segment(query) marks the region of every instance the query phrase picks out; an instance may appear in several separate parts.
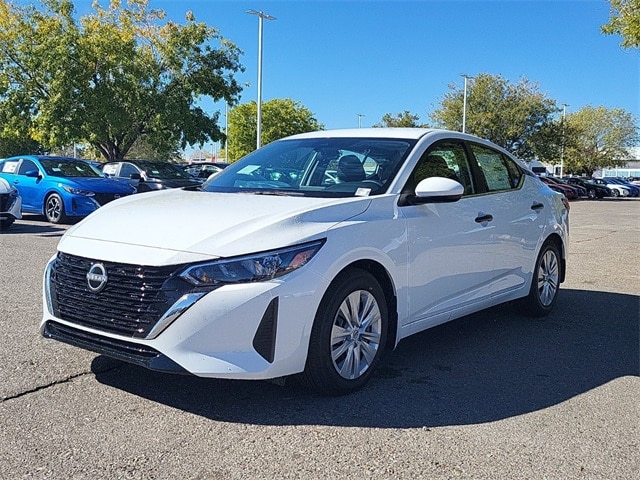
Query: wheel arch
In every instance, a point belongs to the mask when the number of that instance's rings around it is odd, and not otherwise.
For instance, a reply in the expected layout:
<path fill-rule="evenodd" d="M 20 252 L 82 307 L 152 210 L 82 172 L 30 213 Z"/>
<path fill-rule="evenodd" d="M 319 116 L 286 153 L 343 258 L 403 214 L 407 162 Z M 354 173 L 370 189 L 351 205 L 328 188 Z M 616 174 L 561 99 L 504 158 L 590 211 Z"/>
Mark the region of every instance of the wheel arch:
<path fill-rule="evenodd" d="M 375 260 L 367 259 L 362 259 L 353 262 L 342 269 L 334 279 L 347 273 L 349 270 L 358 269 L 366 271 L 375 277 L 380 284 L 384 293 L 387 304 L 389 316 L 389 323 L 387 333 L 387 338 L 385 346 L 385 350 L 393 350 L 397 343 L 398 314 L 397 297 L 396 288 L 390 274 L 384 266 Z"/>
<path fill-rule="evenodd" d="M 62 201 L 64 206 L 67 211 L 69 206 L 67 205 L 68 199 L 64 193 L 55 188 L 49 188 L 42 197 L 41 214 L 45 216 L 46 205 L 47 201 L 51 195 L 55 194 L 59 196 Z"/>

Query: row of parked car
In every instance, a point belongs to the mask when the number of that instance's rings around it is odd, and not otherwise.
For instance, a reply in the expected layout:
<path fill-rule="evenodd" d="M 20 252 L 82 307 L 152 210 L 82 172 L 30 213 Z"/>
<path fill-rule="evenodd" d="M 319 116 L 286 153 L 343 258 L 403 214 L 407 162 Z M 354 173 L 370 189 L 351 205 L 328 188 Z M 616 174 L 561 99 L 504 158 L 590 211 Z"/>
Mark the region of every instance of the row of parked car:
<path fill-rule="evenodd" d="M 640 185 L 634 184 L 629 180 L 620 178 L 609 177 L 597 178 L 573 177 L 566 177 L 562 178 L 546 176 L 542 176 L 539 178 L 552 189 L 565 195 L 570 200 L 574 200 L 579 198 L 600 199 L 606 197 L 638 197 L 640 194 Z"/>
<path fill-rule="evenodd" d="M 112 200 L 136 193 L 171 188 L 200 186 L 210 175 L 220 172 L 227 164 L 223 163 L 209 162 L 181 166 L 166 162 L 142 160 L 103 163 L 65 157 L 25 155 L 0 160 L 0 227 L 7 230 L 16 219 L 21 219 L 21 212 L 43 214 L 49 222 L 56 224 L 71 218 L 83 217 Z"/>
<path fill-rule="evenodd" d="M 222 171 L 228 164 L 220 162 L 201 162 L 185 165 L 179 165 L 167 162 L 144 160 L 131 160 L 103 163 L 64 157 L 26 155 L 0 160 L 0 227 L 6 229 L 17 219 L 21 218 L 21 212 L 43 214 L 48 221 L 55 224 L 74 217 L 84 217 L 109 201 L 138 192 L 145 192 L 170 188 L 198 187 L 209 177 Z M 552 189 L 563 194 L 570 200 L 581 198 L 598 199 L 605 197 L 637 197 L 640 193 L 640 185 L 635 185 L 624 179 L 605 177 L 597 180 L 579 177 L 561 178 L 541 175 L 540 179 Z"/>

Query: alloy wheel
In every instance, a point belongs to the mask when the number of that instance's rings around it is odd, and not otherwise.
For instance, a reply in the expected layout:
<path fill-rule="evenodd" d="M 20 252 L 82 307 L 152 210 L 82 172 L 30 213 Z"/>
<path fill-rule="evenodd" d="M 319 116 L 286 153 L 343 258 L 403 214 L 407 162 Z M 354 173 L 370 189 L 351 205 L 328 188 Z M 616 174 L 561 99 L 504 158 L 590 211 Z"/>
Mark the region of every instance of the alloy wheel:
<path fill-rule="evenodd" d="M 348 295 L 343 301 L 335 316 L 331 332 L 331 354 L 334 367 L 341 377 L 350 380 L 358 378 L 366 372 L 376 357 L 377 352 L 380 347 L 382 324 L 380 309 L 374 296 L 371 292 L 364 290 L 357 290 Z"/>
<path fill-rule="evenodd" d="M 554 251 L 549 248 L 544 254 L 541 260 L 537 276 L 538 293 L 541 304 L 546 307 L 552 303 L 556 295 L 559 284 L 559 264 L 558 259 Z"/>

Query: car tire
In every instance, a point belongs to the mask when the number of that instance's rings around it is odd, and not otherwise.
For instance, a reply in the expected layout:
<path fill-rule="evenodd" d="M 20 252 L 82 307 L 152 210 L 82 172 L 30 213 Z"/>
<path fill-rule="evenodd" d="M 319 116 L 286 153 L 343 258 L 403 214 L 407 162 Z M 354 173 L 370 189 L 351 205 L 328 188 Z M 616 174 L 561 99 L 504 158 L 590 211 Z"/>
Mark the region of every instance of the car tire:
<path fill-rule="evenodd" d="M 326 292 L 317 311 L 311 333 L 309 348 L 305 370 L 300 376 L 303 385 L 325 395 L 343 395 L 358 390 L 366 384 L 379 363 L 385 348 L 389 318 L 387 302 L 383 291 L 379 283 L 373 275 L 361 269 L 351 269 L 337 277 Z"/>
<path fill-rule="evenodd" d="M 561 272 L 561 257 L 557 246 L 552 241 L 547 241 L 542 247 L 537 259 L 528 296 L 523 299 L 525 313 L 531 316 L 538 317 L 546 316 L 552 311 L 557 299 L 560 284 Z"/>
<path fill-rule="evenodd" d="M 619 190 L 614 188 L 613 190 L 612 188 L 612 193 L 614 197 L 620 197 L 620 192 Z"/>
<path fill-rule="evenodd" d="M 45 206 L 44 211 L 46 219 L 51 223 L 56 224 L 60 223 L 66 218 L 64 204 L 62 198 L 56 193 L 51 193 L 45 200 Z"/>
<path fill-rule="evenodd" d="M 597 194 L 595 190 L 596 189 L 589 189 L 587 193 L 587 197 L 592 200 L 596 199 L 597 198 Z"/>

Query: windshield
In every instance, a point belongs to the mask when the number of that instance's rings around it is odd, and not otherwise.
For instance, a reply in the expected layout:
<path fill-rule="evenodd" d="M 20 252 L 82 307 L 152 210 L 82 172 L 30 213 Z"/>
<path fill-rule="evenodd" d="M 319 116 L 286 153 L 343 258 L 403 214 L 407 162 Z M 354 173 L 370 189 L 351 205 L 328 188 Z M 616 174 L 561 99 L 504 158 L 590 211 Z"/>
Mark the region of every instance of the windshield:
<path fill-rule="evenodd" d="M 205 191 L 228 192 L 245 192 L 269 194 L 346 197 L 351 196 L 366 196 L 384 193 L 414 144 L 414 140 L 369 138 L 314 138 L 276 141 L 246 156 L 207 181 L 203 186 Z"/>
<path fill-rule="evenodd" d="M 39 159 L 47 175 L 59 177 L 101 177 L 104 176 L 86 162 L 79 160 L 73 160 L 67 159 L 63 160 L 59 159 Z"/>
<path fill-rule="evenodd" d="M 135 164 L 144 171 L 148 177 L 163 179 L 188 179 L 190 178 L 189 174 L 174 164 L 166 162 L 154 161 L 136 161 Z"/>

